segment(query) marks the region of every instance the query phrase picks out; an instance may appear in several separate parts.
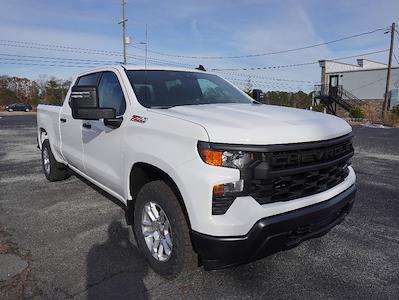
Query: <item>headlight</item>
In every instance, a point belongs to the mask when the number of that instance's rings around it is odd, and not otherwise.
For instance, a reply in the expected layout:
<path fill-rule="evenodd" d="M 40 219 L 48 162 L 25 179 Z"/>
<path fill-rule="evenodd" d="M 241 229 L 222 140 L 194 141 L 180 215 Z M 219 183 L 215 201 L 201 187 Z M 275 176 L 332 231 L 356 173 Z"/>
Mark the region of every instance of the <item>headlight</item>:
<path fill-rule="evenodd" d="M 199 154 L 204 162 L 210 165 L 226 167 L 240 169 L 244 168 L 253 158 L 253 154 L 248 152 L 241 151 L 225 150 L 226 151 L 220 150 L 216 150 L 211 148 L 209 143 L 199 142 L 198 145 Z"/>

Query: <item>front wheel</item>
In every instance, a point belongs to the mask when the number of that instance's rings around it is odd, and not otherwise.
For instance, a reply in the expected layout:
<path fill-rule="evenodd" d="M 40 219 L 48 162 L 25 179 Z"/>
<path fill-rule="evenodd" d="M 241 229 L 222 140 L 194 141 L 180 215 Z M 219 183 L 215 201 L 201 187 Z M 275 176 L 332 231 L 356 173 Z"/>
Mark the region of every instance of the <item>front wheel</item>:
<path fill-rule="evenodd" d="M 138 194 L 135 205 L 134 214 L 134 231 L 139 247 L 154 271 L 163 276 L 172 278 L 182 273 L 186 273 L 198 267 L 198 257 L 192 248 L 189 231 L 189 227 L 179 202 L 175 194 L 169 186 L 164 181 L 153 181 L 144 185 Z"/>
<path fill-rule="evenodd" d="M 48 139 L 47 139 L 43 142 L 42 147 L 42 165 L 44 173 L 46 177 L 49 181 L 58 181 L 63 180 L 69 177 L 69 175 L 67 167 L 63 164 L 56 161 L 52 152 L 51 149 Z"/>

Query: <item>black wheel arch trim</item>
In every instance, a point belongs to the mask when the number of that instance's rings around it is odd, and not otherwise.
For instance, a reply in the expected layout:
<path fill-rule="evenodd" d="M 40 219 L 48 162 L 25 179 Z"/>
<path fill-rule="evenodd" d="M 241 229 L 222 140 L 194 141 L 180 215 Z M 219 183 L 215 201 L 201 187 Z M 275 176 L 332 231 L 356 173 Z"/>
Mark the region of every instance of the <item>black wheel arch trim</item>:
<path fill-rule="evenodd" d="M 191 224 L 188 212 L 185 204 L 184 199 L 179 187 L 175 181 L 168 173 L 156 166 L 150 163 L 144 162 L 136 162 L 130 167 L 129 180 L 129 192 L 132 199 L 127 201 L 126 211 L 126 215 L 131 221 L 131 217 L 134 216 L 134 211 L 135 196 L 132 192 L 132 182 L 134 174 L 133 173 L 135 166 L 140 168 L 142 167 L 146 168 L 147 167 L 152 169 L 152 171 L 156 171 L 156 175 L 157 174 L 161 175 L 152 178 L 150 177 L 146 182 L 142 182 L 141 187 L 145 184 L 149 182 L 157 180 L 161 180 L 165 181 L 165 183 L 169 185 L 172 190 L 175 194 L 181 206 L 187 222 L 191 231 Z M 138 188 L 137 192 L 140 190 Z"/>

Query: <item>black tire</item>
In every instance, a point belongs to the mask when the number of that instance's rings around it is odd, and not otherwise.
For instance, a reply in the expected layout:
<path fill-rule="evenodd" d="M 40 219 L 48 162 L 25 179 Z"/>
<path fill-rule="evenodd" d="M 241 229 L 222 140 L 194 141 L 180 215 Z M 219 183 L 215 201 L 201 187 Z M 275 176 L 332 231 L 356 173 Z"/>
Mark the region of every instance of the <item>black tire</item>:
<path fill-rule="evenodd" d="M 47 139 L 43 142 L 42 147 L 42 165 L 43 171 L 47 179 L 52 182 L 66 179 L 69 177 L 69 173 L 67 167 L 63 164 L 56 161 L 52 152 L 51 149 L 48 139 Z M 46 150 L 48 154 L 49 164 L 49 168 L 45 168 L 45 162 Z"/>
<path fill-rule="evenodd" d="M 169 278 L 173 278 L 183 273 L 188 273 L 194 270 L 198 267 L 198 256 L 193 250 L 191 242 L 188 224 L 181 206 L 175 194 L 169 186 L 163 181 L 151 181 L 144 185 L 139 192 L 135 203 L 133 228 L 135 233 L 136 239 L 140 249 L 154 271 L 163 276 Z M 170 224 L 170 229 L 173 246 L 169 258 L 165 261 L 159 261 L 152 255 L 145 241 L 141 226 L 142 222 L 144 206 L 150 202 L 156 203 L 165 213 Z"/>

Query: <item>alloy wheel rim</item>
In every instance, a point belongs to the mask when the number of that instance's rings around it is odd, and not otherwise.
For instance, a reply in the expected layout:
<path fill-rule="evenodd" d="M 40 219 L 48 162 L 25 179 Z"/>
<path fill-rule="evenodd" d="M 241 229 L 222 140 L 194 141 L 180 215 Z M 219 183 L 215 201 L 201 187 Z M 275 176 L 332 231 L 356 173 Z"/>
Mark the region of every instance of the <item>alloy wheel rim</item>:
<path fill-rule="evenodd" d="M 45 171 L 48 175 L 50 172 L 50 162 L 49 153 L 47 148 L 44 148 L 43 153 L 43 162 Z"/>
<path fill-rule="evenodd" d="M 156 260 L 161 261 L 166 261 L 170 258 L 173 248 L 173 242 L 170 223 L 166 214 L 162 208 L 158 204 L 154 202 L 148 202 L 143 207 L 141 223 L 142 233 L 147 246 L 151 254 Z"/>

